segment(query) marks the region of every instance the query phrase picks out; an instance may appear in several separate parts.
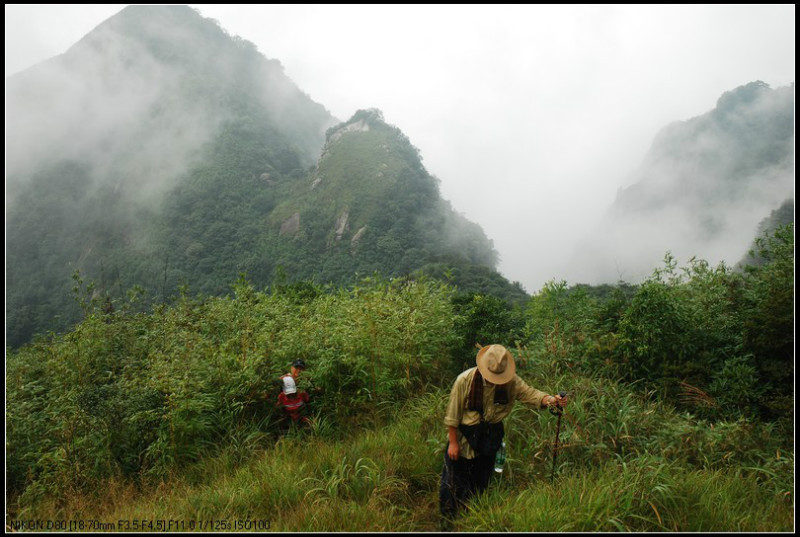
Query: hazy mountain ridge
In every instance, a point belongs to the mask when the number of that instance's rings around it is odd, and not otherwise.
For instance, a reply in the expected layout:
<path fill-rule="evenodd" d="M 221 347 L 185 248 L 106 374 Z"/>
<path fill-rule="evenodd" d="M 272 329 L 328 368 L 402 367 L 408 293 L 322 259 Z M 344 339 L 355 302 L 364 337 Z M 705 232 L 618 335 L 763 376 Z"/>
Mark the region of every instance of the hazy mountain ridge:
<path fill-rule="evenodd" d="M 676 202 L 695 203 L 699 206 L 743 198 L 751 194 L 752 190 L 763 191 L 769 202 L 782 201 L 787 190 L 776 194 L 763 181 L 782 181 L 787 187 L 786 174 L 792 173 L 794 164 L 793 148 L 794 86 L 772 90 L 762 82 L 753 82 L 724 94 L 711 112 L 683 122 L 672 123 L 659 132 L 641 167 L 635 174 L 637 183 L 620 192 L 611 210 L 623 213 L 633 213 L 671 205 Z M 765 180 L 757 181 L 752 177 L 757 174 Z"/>
<path fill-rule="evenodd" d="M 456 213 L 440 195 L 437 180 L 427 172 L 416 149 L 401 131 L 385 122 L 380 110 L 360 110 L 349 121 L 329 130 L 328 139 L 319 162 L 306 181 L 299 184 L 275 210 L 270 218 L 281 242 L 293 242 L 295 248 L 307 248 L 341 260 L 351 258 L 357 260 L 360 270 L 368 272 L 374 270 L 396 276 L 412 272 L 427 263 L 446 258 L 494 269 L 498 259 L 493 245 L 480 228 Z M 299 265 L 294 269 L 307 276 L 326 278 L 323 261 L 323 271 L 318 267 L 311 271 Z M 330 273 L 327 277 L 342 278 L 345 274 Z M 288 256 L 284 262 L 294 266 Z"/>
<path fill-rule="evenodd" d="M 643 162 L 633 175 L 631 186 L 621 189 L 603 221 L 591 232 L 574 256 L 572 265 L 576 267 L 590 266 L 592 270 L 576 271 L 571 278 L 592 283 L 637 280 L 648 275 L 668 250 L 684 262 L 694 256 L 716 263 L 723 260 L 732 266 L 745 254 L 758 231 L 759 223 L 788 199 L 794 198 L 794 85 L 773 89 L 763 82 L 756 81 L 727 92 L 720 97 L 714 109 L 704 115 L 670 124 L 659 132 Z"/>
<path fill-rule="evenodd" d="M 762 255 L 762 243 L 765 236 L 772 236 L 778 228 L 794 223 L 794 199 L 788 199 L 783 202 L 779 208 L 771 212 L 769 216 L 762 220 L 759 224 L 757 230 L 756 237 L 751 245 L 750 249 L 737 264 L 737 268 L 740 270 L 749 265 L 763 266 L 766 261 Z"/>
<path fill-rule="evenodd" d="M 421 271 L 453 279 L 463 290 L 490 291 L 507 299 L 524 300 L 527 294 L 496 271 L 497 253 L 480 226 L 466 219 L 439 195 L 438 180 L 427 172 L 418 151 L 400 130 L 384 121 L 380 110 L 361 110 L 341 124 L 286 77 L 279 62 L 265 58 L 250 42 L 228 35 L 217 23 L 184 6 L 129 6 L 94 30 L 64 54 L 7 78 L 7 325 L 7 340 L 12 346 L 29 340 L 37 332 L 66 329 L 80 317 L 69 276 L 76 270 L 95 285 L 88 295 L 114 303 L 124 302 L 128 289 L 139 286 L 146 291 L 145 305 L 166 300 L 184 286 L 194 293 L 226 294 L 240 272 L 259 287 L 269 284 L 279 272 L 292 278 L 341 284 L 374 272 L 397 277 Z M 623 190 L 597 236 L 571 265 L 596 279 L 564 273 L 570 283 L 629 281 L 657 266 L 668 248 L 680 256 L 696 255 L 714 261 L 720 256 L 718 237 L 734 237 L 742 244 L 733 262 L 746 252 L 759 224 L 793 189 L 793 88 L 772 90 L 763 83 L 753 83 L 725 94 L 711 113 L 667 126 L 657 137 L 631 188 Z M 635 254 L 622 259 L 619 247 Z"/>
<path fill-rule="evenodd" d="M 150 304 L 165 300 L 184 285 L 193 293 L 227 294 L 239 273 L 245 273 L 258 288 L 271 282 L 280 267 L 292 278 L 339 283 L 351 281 L 356 273 L 408 274 L 443 256 L 452 264 L 479 263 L 489 269 L 494 284 L 518 292 L 493 269 L 497 254 L 479 226 L 460 218 L 440 196 L 435 180 L 423 169 L 418 152 L 398 129 L 385 123 L 377 110 L 368 113 L 373 130 L 358 140 L 339 137 L 331 128 L 339 122 L 288 79 L 278 61 L 265 59 L 250 42 L 230 36 L 213 21 L 184 6 L 130 6 L 97 27 L 64 54 L 7 78 L 7 340 L 12 346 L 29 340 L 37 332 L 68 329 L 81 313 L 73 299 L 71 273 L 79 269 L 93 299 L 122 302 L 129 288 L 142 287 Z M 297 204 L 303 215 L 295 234 L 282 233 L 283 211 Z M 312 188 L 313 182 L 326 173 L 330 180 Z M 328 133 L 327 157 L 318 161 Z M 375 172 L 384 163 L 391 168 Z"/>
<path fill-rule="evenodd" d="M 315 163 L 326 129 L 336 122 L 325 109 L 299 90 L 284 74 L 280 62 L 264 58 L 249 41 L 229 37 L 217 24 L 185 6 L 129 6 L 97 27 L 64 54 L 7 79 L 7 131 L 16 134 L 7 140 L 7 172 L 12 185 L 25 180 L 32 166 L 37 171 L 42 164 L 67 159 L 92 162 L 93 173 L 105 181 L 110 173 L 118 174 L 120 168 L 129 169 L 136 177 L 135 189 L 156 188 L 161 195 L 187 169 L 201 160 L 204 145 L 212 141 L 219 127 L 253 113 L 253 107 L 262 108 L 270 123 L 297 153 L 302 167 Z"/>

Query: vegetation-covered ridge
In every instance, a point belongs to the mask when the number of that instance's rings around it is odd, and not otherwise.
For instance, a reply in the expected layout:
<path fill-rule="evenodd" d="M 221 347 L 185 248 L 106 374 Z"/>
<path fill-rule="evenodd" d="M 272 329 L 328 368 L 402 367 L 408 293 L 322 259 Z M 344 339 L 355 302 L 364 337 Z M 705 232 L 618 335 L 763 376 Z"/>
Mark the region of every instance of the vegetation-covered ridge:
<path fill-rule="evenodd" d="M 7 489 L 10 519 L 93 519 L 116 524 L 120 519 L 269 520 L 274 531 L 423 531 L 437 528 L 437 483 L 445 437 L 442 416 L 449 386 L 457 372 L 474 364 L 474 343 L 501 343 L 513 349 L 521 377 L 537 389 L 570 391 L 572 399 L 561 432 L 557 466 L 553 468 L 554 417 L 518 406 L 507 421 L 509 460 L 504 476 L 455 523 L 462 531 L 790 531 L 793 527 L 793 325 L 794 231 L 789 224 L 758 241 L 760 263 L 739 272 L 695 260 L 680 269 L 670 257 L 640 286 L 569 287 L 563 282 L 551 282 L 519 309 L 488 295 L 458 293 L 449 285 L 428 278 L 368 279 L 349 290 L 299 281 L 259 291 L 241 277 L 230 297 L 192 297 L 186 292 L 148 314 L 124 307 L 105 310 L 76 274 L 76 291 L 86 318 L 70 334 L 48 336 L 7 354 Z M 305 387 L 313 388 L 312 427 L 281 436 L 273 405 L 272 382 L 297 357 L 309 363 Z"/>
<path fill-rule="evenodd" d="M 265 59 L 251 43 L 227 35 L 217 24 L 188 8 L 172 6 L 129 6 L 76 44 L 65 56 L 9 79 L 9 130 L 15 140 L 7 178 L 10 196 L 7 214 L 7 342 L 15 347 L 31 341 L 36 334 L 69 330 L 80 318 L 80 311 L 70 300 L 70 275 L 76 270 L 95 284 L 95 292 L 110 302 L 124 302 L 127 289 L 142 288 L 141 310 L 163 303 L 189 281 L 193 294 L 225 295 L 240 272 L 261 288 L 278 278 L 347 285 L 374 271 L 393 278 L 422 270 L 438 275 L 449 269 L 452 282 L 465 289 L 493 293 L 510 301 L 528 298 L 519 285 L 510 283 L 495 270 L 497 254 L 480 227 L 455 212 L 440 196 L 436 180 L 423 168 L 418 151 L 400 130 L 384 122 L 379 110 L 361 110 L 341 126 L 288 79 L 278 61 Z M 87 88 L 92 91 L 48 91 L 61 86 Z M 48 136 L 28 132 L 53 123 Z M 123 112 L 117 103 L 129 103 Z"/>
<path fill-rule="evenodd" d="M 295 278 L 321 282 L 350 283 L 353 273 L 370 274 L 376 271 L 387 277 L 404 276 L 438 263 L 466 272 L 482 268 L 496 273 L 497 253 L 482 229 L 459 214 L 440 195 L 437 179 L 429 174 L 423 165 L 418 150 L 397 127 L 387 124 L 379 110 L 358 110 L 350 120 L 328 130 L 326 143 L 318 164 L 304 181 L 291 183 L 288 191 L 269 216 L 271 231 L 263 236 L 260 247 L 272 253 L 270 264 L 280 265 Z M 499 296 L 509 298 L 522 289 L 506 282 L 495 286 Z M 470 290 L 487 292 L 465 278 L 455 282 Z"/>
<path fill-rule="evenodd" d="M 749 198 L 769 200 L 775 207 L 793 193 L 794 145 L 794 84 L 773 89 L 765 82 L 755 81 L 724 93 L 710 112 L 684 121 L 676 121 L 663 128 L 655 138 L 651 148 L 635 176 L 636 184 L 620 191 L 613 207 L 613 211 L 645 214 L 665 210 L 676 205 L 687 205 L 697 210 L 698 229 L 712 235 L 725 227 L 719 208 Z"/>
<path fill-rule="evenodd" d="M 625 280 L 640 282 L 668 249 L 678 258 L 701 257 L 715 263 L 720 260 L 735 264 L 746 254 L 752 240 L 760 235 L 759 222 L 786 204 L 794 205 L 794 84 L 773 89 L 763 82 L 755 81 L 724 93 L 711 111 L 684 121 L 673 121 L 658 133 L 642 162 L 630 177 L 630 186 L 619 190 L 614 202 L 601 220 L 588 228 L 586 239 L 576 250 L 571 262 L 575 269 L 591 267 L 584 279 L 595 282 L 613 282 L 623 274 Z M 793 214 L 782 211 L 783 215 L 793 222 Z"/>
<path fill-rule="evenodd" d="M 96 291 L 112 300 L 124 300 L 126 289 L 141 286 L 149 304 L 162 302 L 190 280 L 195 292 L 208 294 L 227 289 L 239 271 L 249 272 L 258 283 L 262 273 L 272 274 L 273 267 L 262 267 L 252 253 L 263 220 L 277 201 L 264 176 L 277 180 L 302 173 L 317 160 L 326 129 L 337 121 L 326 110 L 303 93 L 284 73 L 279 61 L 266 59 L 250 42 L 228 35 L 218 24 L 186 6 L 137 6 L 125 7 L 60 56 L 7 78 L 7 204 L 6 313 L 7 341 L 14 346 L 30 341 L 36 333 L 69 330 L 81 316 L 70 300 L 70 276 L 75 269 L 96 283 Z"/>

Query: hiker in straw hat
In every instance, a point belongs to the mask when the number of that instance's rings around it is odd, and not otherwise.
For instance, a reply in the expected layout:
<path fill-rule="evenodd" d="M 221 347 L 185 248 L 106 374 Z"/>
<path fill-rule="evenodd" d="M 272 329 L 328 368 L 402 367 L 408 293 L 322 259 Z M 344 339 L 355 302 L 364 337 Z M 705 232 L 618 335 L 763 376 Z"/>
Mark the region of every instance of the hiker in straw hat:
<path fill-rule="evenodd" d="M 501 445 L 504 433 L 502 421 L 511 411 L 516 400 L 536 409 L 547 408 L 551 406 L 565 407 L 568 399 L 559 395 L 550 395 L 529 386 L 516 374 L 514 357 L 504 346 L 495 344 L 480 348 L 476 360 L 477 365 L 459 374 L 453 385 L 446 411 L 444 421 L 448 431 L 448 444 L 444 454 L 444 464 L 440 485 L 440 512 L 448 518 L 455 514 L 459 505 L 463 506 L 468 499 L 486 489 L 493 471 L 496 454 Z"/>

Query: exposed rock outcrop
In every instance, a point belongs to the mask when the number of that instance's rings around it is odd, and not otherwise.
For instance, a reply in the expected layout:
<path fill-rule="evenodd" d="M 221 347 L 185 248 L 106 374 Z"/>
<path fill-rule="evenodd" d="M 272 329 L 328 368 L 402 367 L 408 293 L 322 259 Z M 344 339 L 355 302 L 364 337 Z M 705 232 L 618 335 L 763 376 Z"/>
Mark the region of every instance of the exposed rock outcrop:
<path fill-rule="evenodd" d="M 284 236 L 288 235 L 293 237 L 299 232 L 300 226 L 300 215 L 298 211 L 282 223 L 280 229 L 279 236 Z"/>
<path fill-rule="evenodd" d="M 348 227 L 349 212 L 346 209 L 337 219 L 335 226 L 336 242 L 340 241 L 345 231 L 347 231 Z"/>
<path fill-rule="evenodd" d="M 364 234 L 367 228 L 366 224 L 358 230 L 351 240 L 351 253 L 355 253 L 357 247 L 360 240 Z"/>

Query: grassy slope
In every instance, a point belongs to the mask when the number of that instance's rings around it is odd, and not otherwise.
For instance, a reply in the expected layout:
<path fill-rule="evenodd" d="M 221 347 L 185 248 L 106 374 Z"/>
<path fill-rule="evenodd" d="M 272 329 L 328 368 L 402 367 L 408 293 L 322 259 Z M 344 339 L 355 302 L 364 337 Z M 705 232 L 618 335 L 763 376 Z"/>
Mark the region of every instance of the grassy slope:
<path fill-rule="evenodd" d="M 453 529 L 463 531 L 790 531 L 794 528 L 791 470 L 794 456 L 777 453 L 773 461 L 760 458 L 762 431 L 743 423 L 712 426 L 675 414 L 663 405 L 605 380 L 564 376 L 545 364 L 546 371 L 521 373 L 535 385 L 548 389 L 536 377 L 549 376 L 574 388 L 574 400 L 562 426 L 557 478 L 551 483 L 552 451 L 556 419 L 546 412 L 531 412 L 519 405 L 507 422 L 509 457 L 502 480 L 493 482 L 487 494 L 475 500 Z M 317 417 L 312 430 L 291 432 L 282 437 L 261 437 L 227 447 L 221 455 L 199 461 L 185 472 L 143 490 L 112 482 L 96 496 L 75 495 L 63 502 L 41 504 L 31 516 L 94 520 L 119 525 L 119 521 L 176 521 L 187 528 L 191 521 L 212 521 L 218 530 L 237 529 L 234 524 L 246 521 L 268 523 L 270 531 L 438 531 L 438 489 L 444 433 L 441 419 L 448 394 L 442 389 L 425 394 L 405 408 L 386 407 L 345 431 L 333 431 L 326 419 Z"/>

